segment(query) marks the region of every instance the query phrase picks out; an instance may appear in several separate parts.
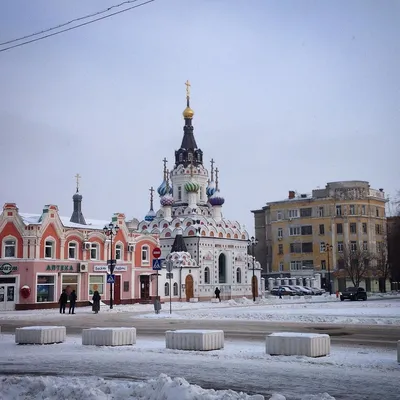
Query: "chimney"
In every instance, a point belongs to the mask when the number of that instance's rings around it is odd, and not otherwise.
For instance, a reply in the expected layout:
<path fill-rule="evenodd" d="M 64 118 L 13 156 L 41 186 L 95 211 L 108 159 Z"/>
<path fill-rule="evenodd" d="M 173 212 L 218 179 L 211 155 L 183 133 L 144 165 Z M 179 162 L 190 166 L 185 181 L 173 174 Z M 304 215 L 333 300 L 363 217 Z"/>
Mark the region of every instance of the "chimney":
<path fill-rule="evenodd" d="M 289 195 L 288 198 L 290 199 L 294 199 L 295 197 L 295 191 L 289 191 Z"/>

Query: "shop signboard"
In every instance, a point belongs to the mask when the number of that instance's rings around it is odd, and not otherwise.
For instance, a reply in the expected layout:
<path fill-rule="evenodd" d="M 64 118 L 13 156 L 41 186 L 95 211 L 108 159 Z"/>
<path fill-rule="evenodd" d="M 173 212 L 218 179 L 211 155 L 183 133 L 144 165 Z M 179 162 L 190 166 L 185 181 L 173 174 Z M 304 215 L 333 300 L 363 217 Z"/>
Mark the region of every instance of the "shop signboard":
<path fill-rule="evenodd" d="M 17 271 L 18 269 L 18 267 L 17 266 L 13 266 L 9 263 L 5 263 L 1 265 L 0 266 L 0 270 L 2 273 L 6 275 L 14 271 Z"/>
<path fill-rule="evenodd" d="M 108 266 L 106 265 L 97 265 L 96 267 L 95 265 L 93 271 L 96 272 L 108 272 L 109 270 Z M 128 267 L 123 265 L 116 265 L 114 268 L 114 272 L 126 272 L 128 269 Z"/>
<path fill-rule="evenodd" d="M 46 271 L 67 272 L 74 272 L 74 269 L 72 265 L 48 265 L 47 264 Z"/>

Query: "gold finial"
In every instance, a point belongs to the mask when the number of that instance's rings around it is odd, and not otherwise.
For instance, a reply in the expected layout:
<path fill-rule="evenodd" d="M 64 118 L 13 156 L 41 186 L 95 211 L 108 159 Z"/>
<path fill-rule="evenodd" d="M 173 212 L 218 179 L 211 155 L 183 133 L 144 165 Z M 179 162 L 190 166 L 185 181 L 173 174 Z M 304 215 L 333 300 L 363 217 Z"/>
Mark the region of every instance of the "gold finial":
<path fill-rule="evenodd" d="M 80 192 L 79 191 L 79 180 L 81 177 L 78 172 L 75 176 L 76 180 L 76 193 Z"/>
<path fill-rule="evenodd" d="M 185 82 L 186 88 L 186 96 L 189 100 L 190 96 L 190 89 L 191 85 L 189 81 L 188 80 Z"/>

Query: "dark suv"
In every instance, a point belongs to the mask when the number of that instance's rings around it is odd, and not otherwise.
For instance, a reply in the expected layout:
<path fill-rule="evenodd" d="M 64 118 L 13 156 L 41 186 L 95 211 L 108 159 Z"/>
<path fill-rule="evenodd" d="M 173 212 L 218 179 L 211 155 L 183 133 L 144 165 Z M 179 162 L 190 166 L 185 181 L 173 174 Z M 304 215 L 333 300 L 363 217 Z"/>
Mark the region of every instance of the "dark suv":
<path fill-rule="evenodd" d="M 340 298 L 341 301 L 344 301 L 346 299 L 353 300 L 351 301 L 358 300 L 367 300 L 367 294 L 364 288 L 348 287 L 345 291 L 341 293 Z"/>

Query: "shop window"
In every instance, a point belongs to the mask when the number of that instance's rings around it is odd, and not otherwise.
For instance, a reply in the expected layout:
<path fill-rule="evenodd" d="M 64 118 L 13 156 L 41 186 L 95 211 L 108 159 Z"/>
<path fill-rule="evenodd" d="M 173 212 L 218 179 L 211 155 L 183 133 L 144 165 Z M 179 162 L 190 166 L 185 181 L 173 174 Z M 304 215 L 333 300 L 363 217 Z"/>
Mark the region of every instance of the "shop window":
<path fill-rule="evenodd" d="M 76 242 L 70 242 L 68 246 L 68 259 L 75 260 L 77 257 L 77 246 Z"/>
<path fill-rule="evenodd" d="M 174 296 L 178 296 L 178 284 L 175 282 L 173 285 L 173 294 Z"/>
<path fill-rule="evenodd" d="M 98 291 L 100 295 L 104 295 L 104 275 L 89 275 L 89 295 L 93 295 L 95 291 Z"/>
<path fill-rule="evenodd" d="M 73 291 L 74 289 L 78 297 L 79 296 L 78 285 L 78 275 L 62 274 L 61 277 L 61 289 L 63 290 L 65 289 L 68 295 Z"/>
<path fill-rule="evenodd" d="M 122 246 L 121 244 L 117 244 L 116 247 L 116 260 L 122 260 Z"/>
<path fill-rule="evenodd" d="M 54 242 L 49 240 L 45 241 L 45 258 L 54 258 Z"/>
<path fill-rule="evenodd" d="M 142 262 L 147 263 L 149 263 L 150 259 L 149 254 L 149 247 L 147 245 L 143 245 L 141 251 L 141 258 Z"/>
<path fill-rule="evenodd" d="M 37 278 L 37 302 L 52 302 L 56 301 L 55 296 L 55 276 L 53 275 L 38 275 Z"/>
<path fill-rule="evenodd" d="M 12 240 L 12 239 L 10 240 L 5 240 L 4 243 L 4 257 L 7 258 L 15 258 L 16 256 L 16 240 Z"/>
<path fill-rule="evenodd" d="M 98 244 L 96 243 L 91 243 L 91 245 L 90 256 L 91 260 L 97 260 L 98 258 Z"/>
<path fill-rule="evenodd" d="M 169 296 L 169 283 L 167 283 L 169 282 L 165 283 L 165 296 Z"/>

